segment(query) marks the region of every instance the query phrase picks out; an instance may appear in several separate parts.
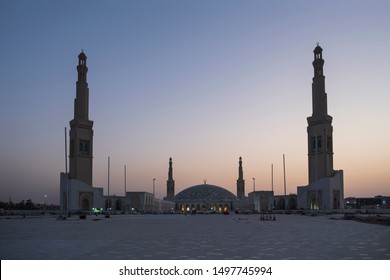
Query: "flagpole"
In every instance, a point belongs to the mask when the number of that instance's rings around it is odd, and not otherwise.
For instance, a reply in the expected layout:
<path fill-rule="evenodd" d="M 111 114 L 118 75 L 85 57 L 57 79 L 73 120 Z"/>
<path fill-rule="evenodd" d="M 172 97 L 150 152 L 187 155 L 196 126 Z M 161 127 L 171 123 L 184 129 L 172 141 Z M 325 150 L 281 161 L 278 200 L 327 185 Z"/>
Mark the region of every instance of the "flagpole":
<path fill-rule="evenodd" d="M 272 206 L 272 210 L 275 209 L 275 201 L 274 197 L 275 199 L 274 188 L 273 172 L 273 162 L 271 165 L 271 183 L 272 193 L 273 201 Z"/>
<path fill-rule="evenodd" d="M 285 164 L 285 156 L 283 153 L 283 165 L 284 179 L 284 194 L 286 197 L 286 179 Z"/>
<path fill-rule="evenodd" d="M 316 203 L 315 208 L 316 210 L 319 209 L 318 194 L 317 184 L 318 176 L 318 140 L 316 135 L 315 144 L 315 166 L 316 170 L 315 175 L 316 176 L 315 180 L 315 184 L 314 184 L 316 192 Z"/>
<path fill-rule="evenodd" d="M 272 193 L 274 191 L 273 178 L 273 164 L 271 164 L 271 183 Z"/>
<path fill-rule="evenodd" d="M 108 202 L 107 207 L 109 210 L 110 206 L 110 157 L 108 157 Z"/>
<path fill-rule="evenodd" d="M 126 197 L 126 191 L 127 193 L 126 186 L 126 174 L 127 176 L 126 171 L 126 165 L 124 165 L 124 181 L 125 195 Z"/>
<path fill-rule="evenodd" d="M 69 184 L 68 179 L 69 181 L 68 172 L 67 154 L 67 130 L 65 126 L 65 167 L 66 185 L 66 190 L 67 188 L 66 195 L 66 211 L 68 214 L 69 210 Z"/>
<path fill-rule="evenodd" d="M 127 184 L 127 172 L 126 165 L 124 165 L 124 184 L 125 192 L 124 194 L 125 198 L 124 202 L 125 200 L 125 206 L 124 210 L 127 211 L 128 211 L 127 196 L 127 188 L 126 190 Z"/>
<path fill-rule="evenodd" d="M 284 208 L 287 209 L 286 200 L 286 179 L 285 164 L 285 154 L 283 154 L 283 164 L 284 180 L 284 203 L 285 201 L 284 206 Z"/>

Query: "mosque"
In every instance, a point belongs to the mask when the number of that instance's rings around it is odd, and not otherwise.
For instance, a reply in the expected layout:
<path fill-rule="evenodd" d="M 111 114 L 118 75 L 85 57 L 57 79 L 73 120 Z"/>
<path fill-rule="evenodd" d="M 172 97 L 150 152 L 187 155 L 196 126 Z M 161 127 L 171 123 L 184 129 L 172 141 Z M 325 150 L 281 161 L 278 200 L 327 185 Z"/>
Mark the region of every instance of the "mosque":
<path fill-rule="evenodd" d="M 312 101 L 313 111 L 312 116 L 307 118 L 309 185 L 297 187 L 297 195 L 274 195 L 274 191 L 254 191 L 245 196 L 245 183 L 243 172 L 242 157 L 239 158 L 236 195 L 221 186 L 210 185 L 205 183 L 187 188 L 175 195 L 175 182 L 173 176 L 173 160 L 169 157 L 168 176 L 166 191 L 166 197 L 158 200 L 153 193 L 145 192 L 126 192 L 124 196 L 112 196 L 103 194 L 103 188 L 94 187 L 92 183 L 93 165 L 93 122 L 89 118 L 89 90 L 87 80 L 87 56 L 83 51 L 79 54 L 77 68 L 78 78 L 76 82 L 76 97 L 74 101 L 74 118 L 70 121 L 69 142 L 69 171 L 60 174 L 60 209 L 66 211 L 89 211 L 94 208 L 125 212 L 136 211 L 145 213 L 164 212 L 228 212 L 232 211 L 241 212 L 266 212 L 275 209 L 316 209 L 327 210 L 344 208 L 343 201 L 344 191 L 342 170 L 333 171 L 333 156 L 332 117 L 327 114 L 327 95 L 325 91 L 325 77 L 323 73 L 324 61 L 322 57 L 322 49 L 318 44 L 314 51 L 314 74 L 312 86 Z"/>

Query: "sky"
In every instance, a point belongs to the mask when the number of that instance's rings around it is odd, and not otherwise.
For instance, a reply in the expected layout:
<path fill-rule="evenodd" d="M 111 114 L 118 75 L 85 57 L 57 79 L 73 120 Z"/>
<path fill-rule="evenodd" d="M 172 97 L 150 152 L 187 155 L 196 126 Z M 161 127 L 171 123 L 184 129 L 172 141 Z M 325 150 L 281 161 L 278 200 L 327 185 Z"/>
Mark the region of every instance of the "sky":
<path fill-rule="evenodd" d="M 318 41 L 323 50 L 324 68 L 328 98 L 328 114 L 333 117 L 334 169 L 344 169 L 344 195 L 360 197 L 390 194 L 390 109 L 390 73 L 389 62 L 390 40 L 390 1 L 228 1 L 174 1 L 28 1 L 0 0 L 0 201 L 31 199 L 36 202 L 59 203 L 60 172 L 65 172 L 65 130 L 73 116 L 73 104 L 76 92 L 78 54 L 83 49 L 87 56 L 88 80 L 90 96 L 89 117 L 94 123 L 93 185 L 102 188 L 107 195 L 108 176 L 107 165 L 110 156 L 110 194 L 124 195 L 124 165 L 127 170 L 127 191 L 151 191 L 155 179 L 157 197 L 165 197 L 169 158 L 172 156 L 176 194 L 186 188 L 204 182 L 224 187 L 235 194 L 238 175 L 238 159 L 242 156 L 246 193 L 254 190 L 271 190 L 271 167 L 273 163 L 275 194 L 284 194 L 283 153 L 286 159 L 286 193 L 296 193 L 296 186 L 308 185 L 307 150 L 307 119 L 312 113 L 311 94 L 313 51 Z"/>

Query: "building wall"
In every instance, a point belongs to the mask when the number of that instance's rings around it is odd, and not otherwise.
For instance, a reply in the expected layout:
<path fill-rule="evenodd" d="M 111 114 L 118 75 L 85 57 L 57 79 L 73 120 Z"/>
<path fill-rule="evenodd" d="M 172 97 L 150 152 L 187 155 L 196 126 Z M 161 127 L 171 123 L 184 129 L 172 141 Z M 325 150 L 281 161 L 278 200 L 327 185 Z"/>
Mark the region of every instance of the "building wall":
<path fill-rule="evenodd" d="M 297 197 L 298 209 L 321 209 L 325 210 L 338 209 L 344 209 L 344 197 L 343 174 L 343 170 L 335 171 L 334 176 L 320 179 L 317 181 L 312 183 L 307 186 L 302 186 L 297 188 Z M 317 199 L 318 203 L 315 203 Z"/>
<path fill-rule="evenodd" d="M 333 144 L 332 135 L 333 129 L 331 125 L 331 118 L 329 115 L 328 118 L 318 122 L 310 123 L 307 129 L 308 135 L 308 167 L 309 183 L 315 182 L 315 181 L 324 177 L 332 177 L 334 172 L 333 167 Z M 307 118 L 310 120 L 312 118 Z"/>
<path fill-rule="evenodd" d="M 145 192 L 126 192 L 125 202 L 125 206 L 129 207 L 129 210 L 135 209 L 133 210 L 140 212 L 150 213 L 155 211 L 154 201 L 155 199 L 151 193 Z"/>
<path fill-rule="evenodd" d="M 71 129 L 69 133 L 70 137 L 70 141 L 69 166 L 69 174 L 71 179 L 76 179 L 81 181 L 91 186 L 93 185 L 92 179 L 93 157 L 93 138 L 92 121 L 85 121 L 71 120 Z"/>
<path fill-rule="evenodd" d="M 67 180 L 67 177 L 65 173 L 61 173 L 60 182 L 60 210 L 67 210 L 67 203 L 67 199 L 69 199 L 69 208 L 68 210 L 72 211 L 85 210 L 91 210 L 91 208 L 104 208 L 103 188 L 98 188 L 92 187 L 85 183 L 78 180 L 70 179 Z M 68 188 L 69 190 L 69 196 L 66 195 Z M 88 201 L 88 203 L 83 203 L 83 201 Z"/>
<path fill-rule="evenodd" d="M 176 203 L 172 201 L 165 200 L 159 199 L 155 199 L 154 202 L 155 208 L 158 213 L 162 213 L 171 212 L 175 211 Z"/>
<path fill-rule="evenodd" d="M 288 195 L 280 195 L 274 196 L 274 209 L 277 210 L 293 210 L 297 209 L 297 196 L 294 194 L 290 194 Z"/>
<path fill-rule="evenodd" d="M 234 209 L 234 205 L 235 201 L 231 200 L 197 200 L 175 200 L 177 212 L 178 211 L 182 212 L 203 211 L 222 212 L 235 210 Z"/>
<path fill-rule="evenodd" d="M 238 213 L 241 213 L 249 210 L 249 199 L 248 197 L 244 197 L 240 200 L 234 201 L 233 204 L 233 210 Z"/>
<path fill-rule="evenodd" d="M 175 210 L 175 202 L 154 198 L 152 193 L 144 192 L 127 192 L 125 196 L 118 196 L 114 195 L 109 197 L 103 195 L 103 188 L 98 188 L 92 187 L 85 183 L 78 180 L 68 179 L 69 196 L 69 211 L 78 211 L 82 210 L 89 211 L 93 208 L 101 208 L 105 210 L 109 208 L 113 211 L 118 211 L 131 212 L 132 210 L 144 213 L 154 213 L 158 212 L 160 213 Z M 67 210 L 67 178 L 65 173 L 61 173 L 60 184 L 60 209 L 63 211 Z"/>
<path fill-rule="evenodd" d="M 273 210 L 274 199 L 274 195 L 273 191 L 256 191 L 248 194 L 249 202 L 249 209 L 253 211 L 260 212 L 265 213 L 263 212 L 268 212 Z"/>

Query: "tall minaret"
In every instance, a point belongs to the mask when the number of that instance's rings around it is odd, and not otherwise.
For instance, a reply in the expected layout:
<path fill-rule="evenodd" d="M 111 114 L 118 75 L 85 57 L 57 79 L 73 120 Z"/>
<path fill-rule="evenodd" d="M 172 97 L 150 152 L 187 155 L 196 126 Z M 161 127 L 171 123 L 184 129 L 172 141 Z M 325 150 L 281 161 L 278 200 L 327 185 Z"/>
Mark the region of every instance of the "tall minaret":
<path fill-rule="evenodd" d="M 243 178 L 243 170 L 242 163 L 242 159 L 240 156 L 239 161 L 239 166 L 238 170 L 239 176 L 237 182 L 237 195 L 238 199 L 242 199 L 245 198 L 245 181 Z"/>
<path fill-rule="evenodd" d="M 333 130 L 332 123 L 332 117 L 327 114 L 327 95 L 325 91 L 325 77 L 323 73 L 323 69 L 324 61 L 322 57 L 322 49 L 317 43 L 317 46 L 314 50 L 314 62 L 313 60 L 314 75 L 312 85 L 312 116 L 307 118 L 308 124 L 307 133 L 308 131 L 308 158 L 309 180 L 309 184 L 324 177 L 329 177 L 333 176 L 333 145 L 332 134 Z"/>
<path fill-rule="evenodd" d="M 92 186 L 92 170 L 93 148 L 93 121 L 89 121 L 89 92 L 87 80 L 87 73 L 88 69 L 86 63 L 87 57 L 83 51 L 78 56 L 79 60 L 77 68 L 78 75 L 78 79 L 76 83 L 76 97 L 74 101 L 74 119 L 70 121 L 70 143 L 69 166 L 70 171 L 69 178 L 79 180 L 91 186 Z"/>
<path fill-rule="evenodd" d="M 173 173 L 172 162 L 172 158 L 170 158 L 169 161 L 168 179 L 167 182 L 167 196 L 163 199 L 168 200 L 173 200 L 175 195 L 175 189 L 174 191 L 175 182 L 173 179 Z"/>

